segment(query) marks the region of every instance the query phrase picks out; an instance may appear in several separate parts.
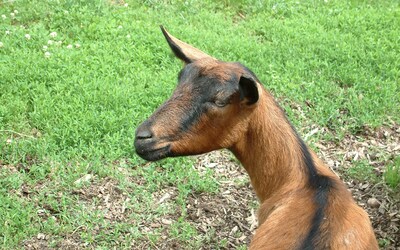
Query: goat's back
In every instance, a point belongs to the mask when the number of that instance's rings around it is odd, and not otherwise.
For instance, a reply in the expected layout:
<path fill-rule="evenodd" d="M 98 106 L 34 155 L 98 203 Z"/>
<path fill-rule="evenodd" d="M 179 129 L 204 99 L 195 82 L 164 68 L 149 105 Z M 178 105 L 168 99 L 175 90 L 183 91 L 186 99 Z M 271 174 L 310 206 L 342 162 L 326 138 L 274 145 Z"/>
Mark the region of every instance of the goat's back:
<path fill-rule="evenodd" d="M 330 191 L 327 205 L 324 213 L 324 217 L 316 236 L 312 242 L 305 242 L 313 227 L 313 221 L 316 211 L 316 207 L 313 197 L 313 191 L 306 187 L 273 197 L 264 201 L 259 210 L 259 215 L 260 225 L 250 245 L 250 249 L 302 249 L 313 246 L 311 249 L 347 249 L 351 250 L 372 249 L 378 249 L 376 240 L 367 213 L 356 204 L 347 188 L 335 175 L 333 180 L 334 186 Z"/>

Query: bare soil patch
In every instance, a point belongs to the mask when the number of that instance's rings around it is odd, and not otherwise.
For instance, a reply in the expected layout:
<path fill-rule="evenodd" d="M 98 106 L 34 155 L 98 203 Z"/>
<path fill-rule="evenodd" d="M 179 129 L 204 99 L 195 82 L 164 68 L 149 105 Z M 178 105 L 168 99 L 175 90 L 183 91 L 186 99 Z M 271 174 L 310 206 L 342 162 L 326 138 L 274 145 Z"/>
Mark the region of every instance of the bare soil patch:
<path fill-rule="evenodd" d="M 257 220 L 256 216 L 258 203 L 246 173 L 230 152 L 224 150 L 214 152 L 196 157 L 194 167 L 202 174 L 208 169 L 212 168 L 219 183 L 220 187 L 218 194 L 202 193 L 190 193 L 186 201 L 187 214 L 186 219 L 196 230 L 204 243 L 199 249 L 233 249 L 248 245 L 257 227 Z M 372 182 L 357 180 L 349 177 L 345 172 L 358 160 L 365 160 L 374 167 L 376 175 L 380 181 L 386 165 L 400 153 L 400 126 L 395 125 L 374 130 L 366 128 L 362 134 L 346 136 L 341 142 L 320 142 L 313 144 L 317 149 L 319 155 L 347 184 L 358 204 L 366 210 L 370 216 L 377 237 L 381 244 L 383 249 L 400 249 L 400 199 L 399 190 L 393 190 L 387 187 L 383 181 Z M 105 179 L 99 182 L 94 182 L 75 191 L 83 203 L 91 203 L 94 198 L 98 199 L 97 207 L 90 208 L 104 210 L 105 219 L 111 221 L 128 221 L 129 214 L 135 212 L 128 209 L 125 205 L 129 200 L 128 196 L 121 191 L 114 180 Z M 175 214 L 168 214 L 161 218 L 157 218 L 147 225 L 141 225 L 143 232 L 159 229 L 160 240 L 155 243 L 146 238 L 140 239 L 132 245 L 132 249 L 189 249 L 185 242 L 172 238 L 170 231 L 171 224 L 179 218 L 181 211 L 177 210 Z M 52 248 L 65 249 L 95 248 L 95 245 L 84 245 L 77 234 L 60 236 L 57 245 L 51 248 L 50 243 L 52 236 L 40 234 L 23 242 L 24 249 L 48 249 Z M 155 207 L 164 203 L 175 202 L 177 191 L 175 187 L 166 187 L 153 195 Z"/>

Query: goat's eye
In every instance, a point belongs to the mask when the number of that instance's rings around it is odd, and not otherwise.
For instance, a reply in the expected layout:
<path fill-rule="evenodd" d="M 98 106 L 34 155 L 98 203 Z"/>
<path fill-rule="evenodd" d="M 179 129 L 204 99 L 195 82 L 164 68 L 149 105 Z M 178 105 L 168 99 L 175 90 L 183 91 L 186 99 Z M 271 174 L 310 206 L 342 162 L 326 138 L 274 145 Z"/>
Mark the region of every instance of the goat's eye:
<path fill-rule="evenodd" d="M 227 101 L 217 100 L 214 101 L 214 102 L 216 106 L 221 107 L 223 107 L 227 105 L 229 103 Z"/>

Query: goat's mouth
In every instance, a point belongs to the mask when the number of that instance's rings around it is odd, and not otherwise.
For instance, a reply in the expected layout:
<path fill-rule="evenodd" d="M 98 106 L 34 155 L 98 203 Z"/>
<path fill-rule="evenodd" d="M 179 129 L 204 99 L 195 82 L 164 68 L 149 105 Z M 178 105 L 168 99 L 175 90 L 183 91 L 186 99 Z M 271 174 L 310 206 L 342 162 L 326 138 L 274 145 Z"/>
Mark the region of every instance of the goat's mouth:
<path fill-rule="evenodd" d="M 135 140 L 135 145 L 136 153 L 142 158 L 148 161 L 155 161 L 163 159 L 169 156 L 170 156 L 171 152 L 170 148 L 170 144 L 166 145 L 167 146 L 158 147 L 152 143 L 143 143 L 136 141 Z"/>

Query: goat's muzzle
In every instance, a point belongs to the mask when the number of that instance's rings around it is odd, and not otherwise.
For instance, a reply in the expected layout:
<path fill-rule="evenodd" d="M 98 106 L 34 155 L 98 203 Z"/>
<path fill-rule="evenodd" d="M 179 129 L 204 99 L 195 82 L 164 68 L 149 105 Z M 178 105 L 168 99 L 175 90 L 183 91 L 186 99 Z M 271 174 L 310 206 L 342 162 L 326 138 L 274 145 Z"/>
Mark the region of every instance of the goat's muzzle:
<path fill-rule="evenodd" d="M 142 158 L 149 161 L 156 161 L 168 157 L 170 154 L 170 145 L 163 143 L 159 143 L 159 140 L 153 136 L 152 131 L 142 124 L 136 131 L 135 141 L 134 144 L 137 154 Z"/>

